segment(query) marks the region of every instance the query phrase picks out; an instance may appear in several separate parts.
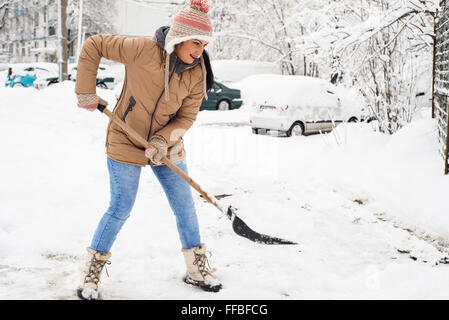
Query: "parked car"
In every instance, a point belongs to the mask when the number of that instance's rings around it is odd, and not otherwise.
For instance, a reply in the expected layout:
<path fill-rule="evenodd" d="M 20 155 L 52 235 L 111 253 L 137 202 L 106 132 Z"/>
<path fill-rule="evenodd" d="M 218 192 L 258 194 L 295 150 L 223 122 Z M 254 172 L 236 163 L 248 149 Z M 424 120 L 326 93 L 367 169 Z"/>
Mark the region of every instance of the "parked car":
<path fill-rule="evenodd" d="M 100 64 L 97 76 L 96 83 L 97 87 L 105 89 L 114 89 L 115 85 L 115 79 L 114 75 L 110 74 L 107 69 L 107 66 Z M 45 78 L 39 79 L 35 81 L 34 87 L 38 89 L 42 89 L 51 85 L 59 82 L 59 74 L 53 74 L 52 76 Z M 77 67 L 76 65 L 69 65 L 68 70 L 69 73 L 68 78 L 69 80 L 76 81 L 76 77 Z"/>
<path fill-rule="evenodd" d="M 115 75 L 111 72 L 110 71 L 108 66 L 104 64 L 100 64 L 98 70 L 97 77 L 97 81 L 96 86 L 105 89 L 114 89 L 115 87 Z M 69 71 L 70 79 L 76 82 L 77 65 L 72 63 L 69 67 Z"/>
<path fill-rule="evenodd" d="M 253 103 L 253 107 L 250 113 L 250 122 L 253 133 L 258 134 L 273 131 L 290 136 L 299 136 L 304 134 L 320 132 L 328 132 L 343 121 L 356 122 L 361 120 L 361 106 L 347 98 L 342 89 L 323 79 L 301 76 L 273 75 L 264 75 L 254 78 L 257 82 L 258 92 Z"/>
<path fill-rule="evenodd" d="M 240 108 L 242 104 L 241 91 L 237 89 L 232 89 L 219 82 L 215 81 L 212 89 L 208 93 L 208 99 L 203 99 L 202 103 L 200 107 L 200 111 L 205 110 L 218 110 L 223 111 Z"/>
<path fill-rule="evenodd" d="M 24 87 L 32 87 L 37 80 L 44 79 L 57 73 L 57 65 L 49 63 L 33 63 L 25 64 L 11 64 L 8 68 L 7 81 L 4 86 L 15 87 L 19 86 Z"/>
<path fill-rule="evenodd" d="M 11 67 L 10 69 L 9 67 L 7 76 L 7 80 L 5 83 L 5 87 L 28 87 L 33 86 L 33 84 L 36 79 L 36 75 L 26 74 L 14 74 Z"/>
<path fill-rule="evenodd" d="M 219 110 L 224 111 L 226 110 L 237 109 L 241 107 L 242 103 L 240 90 L 236 89 L 231 89 L 227 87 L 221 83 L 215 81 L 212 90 L 208 94 L 208 99 L 203 99 L 202 103 L 200 107 L 200 111 L 205 110 Z M 115 96 L 118 101 L 123 87 L 123 82 L 120 82 L 114 89 Z"/>

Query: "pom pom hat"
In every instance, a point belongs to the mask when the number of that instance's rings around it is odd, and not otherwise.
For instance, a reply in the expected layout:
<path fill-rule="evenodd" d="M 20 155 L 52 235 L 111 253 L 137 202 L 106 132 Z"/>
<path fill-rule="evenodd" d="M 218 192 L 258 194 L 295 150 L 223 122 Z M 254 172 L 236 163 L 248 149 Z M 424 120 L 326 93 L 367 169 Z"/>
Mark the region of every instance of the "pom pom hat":
<path fill-rule="evenodd" d="M 176 15 L 165 40 L 165 49 L 167 53 L 166 60 L 165 80 L 166 88 L 168 88 L 168 75 L 169 55 L 174 51 L 175 45 L 192 39 L 202 40 L 208 42 L 212 41 L 212 34 L 213 30 L 211 21 L 208 14 L 210 8 L 208 0 L 190 0 L 190 7 L 183 9 Z M 206 70 L 203 56 L 200 56 L 200 62 L 202 66 L 204 81 L 204 89 L 205 97 L 207 100 L 206 83 Z M 167 89 L 165 94 L 166 100 L 169 100 L 169 94 Z"/>
<path fill-rule="evenodd" d="M 165 50 L 170 54 L 173 52 L 175 45 L 188 40 L 194 39 L 203 40 L 208 42 L 212 41 L 212 34 L 213 28 L 208 14 L 210 7 L 207 0 L 190 0 L 190 7 L 182 10 L 174 17 L 174 21 L 167 35 L 165 42 Z"/>

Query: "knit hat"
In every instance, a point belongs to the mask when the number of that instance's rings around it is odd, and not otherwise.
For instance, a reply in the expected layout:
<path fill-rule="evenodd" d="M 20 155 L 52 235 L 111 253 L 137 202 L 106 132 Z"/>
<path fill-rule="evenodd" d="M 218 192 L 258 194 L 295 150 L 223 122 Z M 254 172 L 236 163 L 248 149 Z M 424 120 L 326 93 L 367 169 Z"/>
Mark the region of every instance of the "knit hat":
<path fill-rule="evenodd" d="M 165 49 L 167 53 L 166 57 L 165 72 L 165 97 L 168 102 L 169 98 L 168 85 L 169 79 L 169 56 L 174 51 L 175 45 L 192 39 L 196 39 L 209 42 L 212 41 L 212 34 L 213 30 L 211 21 L 208 14 L 210 8 L 208 0 L 190 0 L 190 7 L 181 10 L 175 17 L 172 25 L 166 37 L 165 44 Z M 205 97 L 207 100 L 206 83 L 206 66 L 202 55 L 200 58 L 204 80 L 204 89 Z"/>

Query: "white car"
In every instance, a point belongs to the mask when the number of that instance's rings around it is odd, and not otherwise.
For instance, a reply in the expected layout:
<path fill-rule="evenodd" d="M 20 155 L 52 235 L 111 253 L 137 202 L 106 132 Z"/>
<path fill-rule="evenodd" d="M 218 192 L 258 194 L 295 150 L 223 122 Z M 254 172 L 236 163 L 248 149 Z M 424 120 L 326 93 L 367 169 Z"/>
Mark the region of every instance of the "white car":
<path fill-rule="evenodd" d="M 330 131 L 340 123 L 345 121 L 356 122 L 361 120 L 361 105 L 355 100 L 348 98 L 350 96 L 345 89 L 337 87 L 328 81 L 322 79 L 304 76 L 272 75 L 259 75 L 254 78 L 256 82 L 252 95 L 253 99 L 252 109 L 250 113 L 250 123 L 254 134 L 275 132 L 289 136 L 297 136 L 310 133 Z"/>

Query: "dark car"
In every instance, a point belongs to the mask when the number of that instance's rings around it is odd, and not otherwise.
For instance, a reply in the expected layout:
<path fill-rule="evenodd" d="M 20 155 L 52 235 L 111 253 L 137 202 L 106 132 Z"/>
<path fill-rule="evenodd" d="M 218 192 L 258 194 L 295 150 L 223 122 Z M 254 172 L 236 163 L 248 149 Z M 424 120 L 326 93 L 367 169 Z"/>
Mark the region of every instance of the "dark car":
<path fill-rule="evenodd" d="M 219 110 L 224 111 L 226 110 L 237 109 L 241 107 L 242 103 L 240 90 L 236 89 L 231 89 L 220 83 L 215 81 L 212 90 L 208 94 L 208 99 L 203 99 L 202 103 L 200 107 L 200 111 L 205 110 Z"/>
<path fill-rule="evenodd" d="M 235 89 L 231 89 L 220 83 L 215 81 L 212 90 L 208 92 L 208 100 L 203 99 L 202 103 L 200 107 L 200 111 L 205 110 L 228 110 L 237 109 L 241 107 L 242 103 L 240 90 Z M 116 99 L 118 100 L 122 91 L 123 82 L 121 82 L 115 86 L 114 90 Z M 97 87 L 98 85 L 98 78 L 97 80 Z"/>

